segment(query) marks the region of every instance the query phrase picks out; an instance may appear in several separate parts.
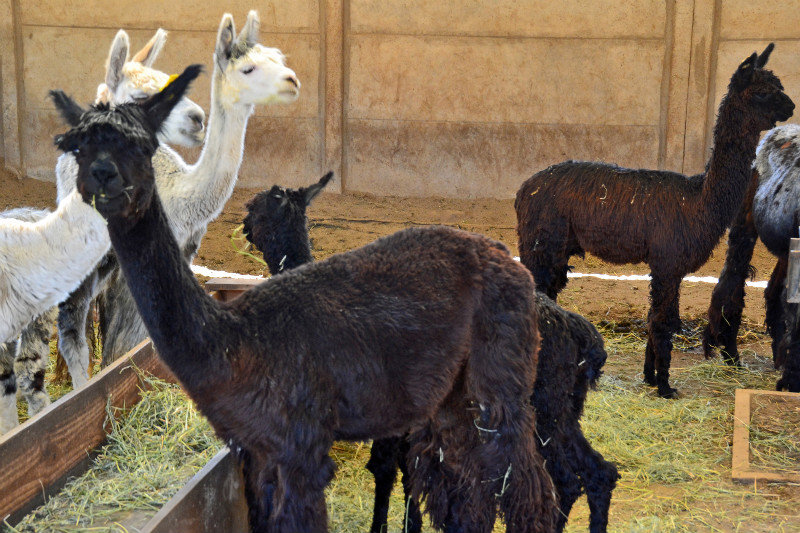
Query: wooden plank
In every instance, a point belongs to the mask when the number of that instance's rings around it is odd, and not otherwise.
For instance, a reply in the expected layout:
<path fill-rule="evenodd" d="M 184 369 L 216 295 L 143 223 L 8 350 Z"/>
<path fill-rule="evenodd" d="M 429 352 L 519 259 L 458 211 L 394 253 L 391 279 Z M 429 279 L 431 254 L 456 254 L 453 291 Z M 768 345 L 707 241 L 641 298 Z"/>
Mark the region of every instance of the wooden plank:
<path fill-rule="evenodd" d="M 743 389 L 736 389 L 735 394 L 734 427 L 733 434 L 732 459 L 732 477 L 737 480 L 742 472 L 746 472 L 749 468 L 749 437 L 751 390 Z"/>
<path fill-rule="evenodd" d="M 751 402 L 753 396 L 767 396 L 792 398 L 800 401 L 800 393 L 745 389 L 736 389 L 735 394 L 734 426 L 732 456 L 732 478 L 737 481 L 747 482 L 760 481 L 783 482 L 800 482 L 800 472 L 774 472 L 751 469 L 750 464 L 750 443 L 749 439 L 751 420 Z"/>
<path fill-rule="evenodd" d="M 173 381 L 172 375 L 159 359 L 148 339 L 94 377 L 86 386 L 68 394 L 49 406 L 34 418 L 0 438 L 0 520 L 9 516 L 9 523 L 15 523 L 29 510 L 42 501 L 44 495 L 60 488 L 67 475 L 74 475 L 88 466 L 87 456 L 106 439 L 106 406 L 109 399 L 113 407 L 130 407 L 140 400 L 139 389 L 143 386 L 134 367 L 157 376 Z"/>
<path fill-rule="evenodd" d="M 249 533 L 247 507 L 244 495 L 242 478 L 240 468 L 227 447 L 221 451 L 176 494 L 142 529 L 142 533 L 215 533 L 219 532 L 234 533 Z"/>
<path fill-rule="evenodd" d="M 264 282 L 264 279 L 245 279 L 223 278 L 212 278 L 205 283 L 205 289 L 216 299 L 223 302 L 231 301 L 249 289 Z"/>

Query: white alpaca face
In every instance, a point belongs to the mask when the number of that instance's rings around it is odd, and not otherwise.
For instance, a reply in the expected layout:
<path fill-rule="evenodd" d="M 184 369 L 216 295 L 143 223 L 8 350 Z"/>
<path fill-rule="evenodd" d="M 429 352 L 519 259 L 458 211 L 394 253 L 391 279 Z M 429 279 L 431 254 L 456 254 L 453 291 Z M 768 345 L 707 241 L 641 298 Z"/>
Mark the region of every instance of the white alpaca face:
<path fill-rule="evenodd" d="M 137 62 L 126 62 L 122 69 L 122 77 L 113 94 L 105 83 L 98 86 L 96 103 L 109 103 L 113 105 L 142 101 L 161 90 L 169 82 L 169 76 L 165 73 L 143 65 Z M 175 144 L 190 147 L 199 146 L 203 142 L 205 134 L 204 122 L 205 114 L 202 108 L 197 104 L 184 96 L 176 106 L 162 127 L 158 135 L 159 141 L 169 144 Z"/>
<path fill-rule="evenodd" d="M 224 85 L 222 89 L 222 97 L 230 104 L 255 104 L 288 103 L 295 101 L 299 95 L 300 83 L 294 71 L 285 65 L 285 58 L 281 51 L 276 48 L 269 48 L 256 43 L 242 56 L 229 61 L 225 68 Z"/>

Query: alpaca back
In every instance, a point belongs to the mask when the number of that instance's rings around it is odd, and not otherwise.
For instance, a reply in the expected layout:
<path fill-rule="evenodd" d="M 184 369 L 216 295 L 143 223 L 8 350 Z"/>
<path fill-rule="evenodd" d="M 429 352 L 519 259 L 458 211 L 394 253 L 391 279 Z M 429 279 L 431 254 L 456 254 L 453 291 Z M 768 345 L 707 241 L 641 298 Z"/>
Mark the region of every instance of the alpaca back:
<path fill-rule="evenodd" d="M 800 124 L 787 124 L 770 130 L 758 146 L 754 166 L 759 176 L 759 183 L 753 199 L 753 221 L 757 229 L 759 236 L 769 250 L 774 254 L 782 256 L 788 254 L 789 238 L 798 237 L 798 223 L 800 223 L 800 160 Z"/>

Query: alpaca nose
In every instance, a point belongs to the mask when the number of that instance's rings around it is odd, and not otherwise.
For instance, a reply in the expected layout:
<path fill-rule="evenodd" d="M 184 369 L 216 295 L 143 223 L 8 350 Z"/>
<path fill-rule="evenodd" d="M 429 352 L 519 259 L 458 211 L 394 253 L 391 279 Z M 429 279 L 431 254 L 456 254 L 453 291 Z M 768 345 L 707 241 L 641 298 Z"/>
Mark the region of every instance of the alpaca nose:
<path fill-rule="evenodd" d="M 99 188 L 99 193 L 108 194 L 112 196 L 121 192 L 122 186 L 122 180 L 120 176 L 116 165 L 111 161 L 107 159 L 99 159 L 92 163 L 89 170 L 90 174 L 97 184 Z"/>
<path fill-rule="evenodd" d="M 293 74 L 285 77 L 285 81 L 289 82 L 291 84 L 296 88 L 299 89 L 300 87 L 300 83 L 296 76 Z"/>
<path fill-rule="evenodd" d="M 189 114 L 189 117 L 197 131 L 202 131 L 204 127 L 203 120 L 204 122 L 204 116 L 197 112 L 193 112 Z"/>

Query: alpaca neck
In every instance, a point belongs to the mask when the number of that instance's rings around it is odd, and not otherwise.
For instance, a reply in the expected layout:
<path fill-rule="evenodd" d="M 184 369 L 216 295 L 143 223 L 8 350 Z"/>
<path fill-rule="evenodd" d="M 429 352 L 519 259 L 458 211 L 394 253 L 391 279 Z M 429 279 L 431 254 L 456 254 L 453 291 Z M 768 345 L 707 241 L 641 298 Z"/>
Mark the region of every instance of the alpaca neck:
<path fill-rule="evenodd" d="M 262 252 L 269 268 L 270 272 L 274 275 L 284 271 L 292 269 L 303 264 L 312 262 L 313 258 L 310 247 L 307 228 L 304 223 L 302 229 L 295 232 L 287 232 L 287 234 L 278 236 L 273 235 L 269 235 L 264 247 L 259 247 Z"/>
<path fill-rule="evenodd" d="M 701 216 L 705 215 L 707 226 L 720 236 L 731 222 L 742 202 L 752 173 L 751 168 L 761 129 L 750 123 L 747 119 L 749 115 L 746 110 L 738 109 L 726 97 L 720 105 L 713 137 L 714 142 L 712 154 L 706 168 L 703 188 L 700 196 Z"/>
<path fill-rule="evenodd" d="M 199 158 L 195 164 L 188 168 L 185 175 L 177 176 L 177 180 L 172 180 L 169 186 L 172 190 L 164 190 L 159 182 L 159 187 L 168 214 L 172 217 L 184 217 L 186 220 L 173 220 L 172 227 L 185 227 L 187 233 L 204 232 L 206 225 L 218 215 L 226 202 L 231 196 L 242 160 L 246 127 L 254 108 L 251 104 L 228 103 L 223 94 L 223 72 L 215 64 L 211 87 L 211 107 L 208 120 L 208 129 L 205 142 Z"/>
<path fill-rule="evenodd" d="M 193 368 L 207 364 L 214 347 L 223 342 L 219 325 L 219 307 L 200 287 L 182 256 L 176 241 L 167 223 L 167 218 L 156 193 L 153 200 L 138 222 L 131 226 L 126 222 L 110 217 L 108 226 L 110 238 L 140 315 L 161 357 L 184 384 L 192 383 Z"/>

